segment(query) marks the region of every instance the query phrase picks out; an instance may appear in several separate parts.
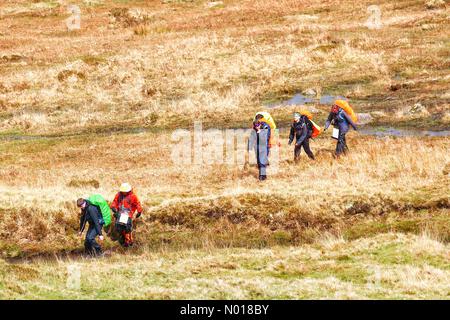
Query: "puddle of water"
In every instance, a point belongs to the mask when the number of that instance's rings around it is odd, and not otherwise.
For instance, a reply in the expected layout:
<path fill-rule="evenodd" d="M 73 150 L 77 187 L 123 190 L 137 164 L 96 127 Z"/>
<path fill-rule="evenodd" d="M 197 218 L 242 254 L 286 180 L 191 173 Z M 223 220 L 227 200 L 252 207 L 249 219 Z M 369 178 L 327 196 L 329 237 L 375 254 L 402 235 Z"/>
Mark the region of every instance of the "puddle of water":
<path fill-rule="evenodd" d="M 361 128 L 358 132 L 364 135 L 369 135 L 379 137 L 385 137 L 389 136 L 396 137 L 409 137 L 407 136 L 414 137 L 446 137 L 450 136 L 450 130 L 437 131 L 427 130 L 402 129 L 398 129 L 389 127 L 391 128 Z"/>
<path fill-rule="evenodd" d="M 301 105 L 314 103 L 327 104 L 332 104 L 336 99 L 348 100 L 348 99 L 342 96 L 326 95 L 321 95 L 320 99 L 313 97 L 309 97 L 300 93 L 297 93 L 289 99 L 280 101 L 278 102 L 272 103 L 265 105 L 269 108 L 277 108 L 294 105 Z"/>
<path fill-rule="evenodd" d="M 319 101 L 320 104 L 330 104 L 334 103 L 334 101 L 339 99 L 342 100 L 348 101 L 348 99 L 342 96 L 336 96 L 328 95 L 324 95 L 323 97 L 322 95 Z"/>

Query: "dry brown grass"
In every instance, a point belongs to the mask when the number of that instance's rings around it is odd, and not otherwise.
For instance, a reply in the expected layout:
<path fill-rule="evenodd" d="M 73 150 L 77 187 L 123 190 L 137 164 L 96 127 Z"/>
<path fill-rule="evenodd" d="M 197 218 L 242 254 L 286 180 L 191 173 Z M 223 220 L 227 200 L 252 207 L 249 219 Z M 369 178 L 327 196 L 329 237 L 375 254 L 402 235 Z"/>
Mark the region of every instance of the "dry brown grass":
<path fill-rule="evenodd" d="M 419 101 L 425 105 L 431 115 L 417 120 L 414 125 L 444 125 L 448 99 L 441 95 L 448 89 L 446 27 L 423 29 L 422 25 L 447 25 L 445 9 L 427 10 L 415 1 L 406 1 L 401 4 L 384 3 L 380 5 L 383 13 L 384 28 L 376 31 L 365 28 L 367 1 L 349 5 L 317 1 L 227 1 L 223 8 L 209 9 L 200 3 L 162 3 L 158 1 L 118 5 L 106 0 L 102 6 L 88 6 L 81 3 L 83 28 L 75 33 L 64 31 L 65 7 L 40 6 L 38 10 L 15 2 L 2 3 L 0 27 L 8 27 L 10 32 L 0 37 L 2 55 L 20 55 L 20 61 L 3 61 L 0 74 L 1 130 L 22 130 L 32 132 L 54 132 L 78 130 L 96 126 L 146 126 L 153 115 L 161 116 L 152 126 L 165 127 L 196 118 L 214 122 L 242 123 L 242 114 L 251 114 L 267 99 L 273 99 L 312 87 L 319 87 L 323 93 L 339 93 L 350 97 L 359 111 L 385 110 L 388 116 L 383 121 L 400 121 L 392 117 L 399 108 L 409 108 Z M 127 12 L 128 8 L 138 8 L 137 25 L 145 20 L 145 26 L 110 22 L 113 11 Z M 62 80 L 60 75 L 71 73 L 72 77 Z M 402 89 L 390 91 L 392 85 Z"/>

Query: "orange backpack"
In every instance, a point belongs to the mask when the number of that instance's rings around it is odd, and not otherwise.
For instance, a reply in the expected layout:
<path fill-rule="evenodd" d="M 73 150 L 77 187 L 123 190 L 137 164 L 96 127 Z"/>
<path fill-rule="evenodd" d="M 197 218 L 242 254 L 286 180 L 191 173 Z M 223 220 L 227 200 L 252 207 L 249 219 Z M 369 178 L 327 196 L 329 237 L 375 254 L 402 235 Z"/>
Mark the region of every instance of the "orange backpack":
<path fill-rule="evenodd" d="M 354 123 L 357 123 L 357 116 L 353 109 L 346 100 L 337 100 L 336 99 L 335 104 L 341 108 L 347 113 Z"/>
<path fill-rule="evenodd" d="M 301 110 L 300 109 L 299 114 L 306 116 L 310 121 L 313 117 L 313 115 L 310 111 L 306 110 Z"/>
<path fill-rule="evenodd" d="M 312 119 L 313 118 L 313 114 L 310 111 L 306 110 L 301 110 L 300 109 L 299 114 L 306 116 L 311 123 L 312 125 L 312 133 L 311 137 L 313 138 L 318 136 L 322 131 L 322 128 L 315 123 Z"/>

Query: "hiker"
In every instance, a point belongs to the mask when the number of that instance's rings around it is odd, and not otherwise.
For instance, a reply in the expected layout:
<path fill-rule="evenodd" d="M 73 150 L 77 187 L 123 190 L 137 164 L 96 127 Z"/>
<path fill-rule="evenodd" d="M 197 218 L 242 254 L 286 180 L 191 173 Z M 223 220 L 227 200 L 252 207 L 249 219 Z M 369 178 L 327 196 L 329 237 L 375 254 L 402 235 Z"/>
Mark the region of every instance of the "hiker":
<path fill-rule="evenodd" d="M 294 161 L 297 162 L 299 160 L 302 147 L 310 159 L 315 160 L 315 158 L 310 148 L 309 141 L 312 135 L 313 131 L 313 126 L 311 122 L 306 115 L 302 115 L 299 113 L 294 113 L 294 120 L 291 126 L 288 145 L 291 145 L 295 137 L 296 141 L 294 151 Z"/>
<path fill-rule="evenodd" d="M 331 109 L 330 113 L 326 122 L 324 130 L 327 130 L 330 124 L 333 122 L 334 127 L 338 129 L 339 131 L 337 139 L 337 143 L 335 153 L 336 157 L 339 157 L 343 152 L 345 155 L 348 149 L 346 142 L 345 134 L 349 131 L 349 126 L 352 126 L 355 131 L 357 128 L 355 121 L 351 119 L 353 118 L 343 109 L 352 110 L 346 101 L 342 100 L 336 100 Z"/>
<path fill-rule="evenodd" d="M 77 200 L 77 207 L 81 208 L 80 227 L 79 236 L 81 236 L 85 228 L 87 221 L 89 224 L 84 244 L 85 248 L 85 252 L 90 255 L 95 256 L 102 255 L 103 252 L 101 247 L 96 241 L 96 237 L 99 236 L 99 240 L 101 241 L 105 240 L 102 234 L 102 227 L 104 223 L 102 215 L 98 207 L 89 202 L 91 201 L 81 198 Z"/>
<path fill-rule="evenodd" d="M 257 115 L 253 124 L 253 130 L 250 137 L 248 148 L 249 152 L 252 147 L 254 149 L 258 167 L 259 173 L 259 180 L 262 181 L 267 179 L 266 168 L 268 164 L 269 151 L 270 153 L 269 143 L 271 135 L 271 129 L 269 125 L 265 122 L 261 121 L 263 115 Z"/>
<path fill-rule="evenodd" d="M 255 114 L 254 121 L 257 121 L 262 122 L 268 125 L 270 129 L 271 133 L 269 139 L 269 145 L 268 143 L 270 153 L 270 149 L 274 146 L 275 130 L 277 128 L 274 120 L 272 116 L 268 112 L 260 111 Z"/>
<path fill-rule="evenodd" d="M 123 183 L 120 188 L 120 191 L 117 193 L 111 206 L 114 216 L 116 220 L 115 227 L 120 234 L 119 242 L 125 247 L 133 246 L 132 228 L 133 230 L 133 216 L 135 212 L 137 212 L 136 219 L 140 217 L 143 210 L 141 206 L 140 202 L 138 198 L 134 193 L 130 184 L 126 183 Z"/>

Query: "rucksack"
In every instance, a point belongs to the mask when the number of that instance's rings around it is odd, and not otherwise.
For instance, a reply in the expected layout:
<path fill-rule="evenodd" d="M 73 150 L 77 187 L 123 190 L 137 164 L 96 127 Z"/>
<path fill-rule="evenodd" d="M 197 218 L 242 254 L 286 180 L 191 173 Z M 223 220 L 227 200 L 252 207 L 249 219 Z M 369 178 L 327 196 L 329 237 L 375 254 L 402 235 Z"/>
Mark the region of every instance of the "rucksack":
<path fill-rule="evenodd" d="M 311 121 L 311 120 L 306 117 L 305 116 L 305 120 L 304 120 L 306 124 L 308 130 L 311 131 L 313 130 L 313 125 Z"/>
<path fill-rule="evenodd" d="M 94 194 L 89 197 L 88 200 L 91 204 L 96 206 L 99 207 L 104 221 L 105 222 L 104 227 L 106 227 L 110 225 L 112 220 L 111 215 L 111 211 L 109 206 L 106 200 L 102 196 L 98 194 Z"/>
<path fill-rule="evenodd" d="M 313 114 L 310 111 L 306 110 L 300 110 L 300 112 L 299 113 L 304 116 L 305 116 L 305 121 L 307 125 L 308 129 L 308 130 L 312 131 L 311 137 L 313 138 L 318 136 L 322 131 L 321 127 L 316 124 L 312 119 L 313 118 Z"/>
<path fill-rule="evenodd" d="M 313 120 L 308 120 L 311 122 L 312 126 L 312 133 L 311 137 L 313 138 L 318 136 L 322 131 L 322 128 L 316 124 Z"/>
<path fill-rule="evenodd" d="M 274 120 L 270 114 L 271 113 L 265 112 L 259 112 L 255 114 L 254 121 L 257 115 L 262 115 L 263 117 L 260 121 L 265 123 L 270 127 L 271 131 L 270 137 L 269 140 L 269 147 L 272 147 L 276 141 L 274 141 L 275 134 L 274 130 L 276 129 L 276 125 Z"/>
<path fill-rule="evenodd" d="M 337 100 L 336 99 L 335 104 L 345 111 L 350 118 L 351 118 L 354 123 L 357 123 L 357 116 L 353 109 L 346 100 Z"/>
<path fill-rule="evenodd" d="M 261 115 L 264 117 L 261 120 L 261 121 L 266 123 L 270 126 L 271 130 L 272 130 L 276 129 L 276 125 L 274 120 L 271 115 L 267 112 L 260 112 L 256 113 L 254 118 L 256 118 L 257 115 Z"/>

